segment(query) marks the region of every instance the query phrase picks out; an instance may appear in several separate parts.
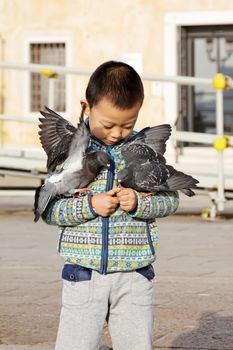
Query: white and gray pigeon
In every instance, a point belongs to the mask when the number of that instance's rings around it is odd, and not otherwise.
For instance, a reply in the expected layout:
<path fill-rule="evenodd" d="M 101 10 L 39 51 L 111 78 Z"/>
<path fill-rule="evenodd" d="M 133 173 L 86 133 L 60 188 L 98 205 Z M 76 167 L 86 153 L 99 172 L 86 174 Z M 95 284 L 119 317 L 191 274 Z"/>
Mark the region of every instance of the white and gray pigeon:
<path fill-rule="evenodd" d="M 166 149 L 166 141 L 169 137 L 171 132 L 171 126 L 167 124 L 163 124 L 152 128 L 145 128 L 122 148 L 121 152 L 126 166 L 118 174 L 118 180 L 123 186 L 132 188 L 141 192 L 148 192 L 153 194 L 159 191 L 175 191 L 179 190 L 188 196 L 192 196 L 196 194 L 190 189 L 195 187 L 199 181 L 191 176 L 178 171 L 171 166 L 166 164 L 166 160 L 163 155 Z"/>
<path fill-rule="evenodd" d="M 36 189 L 35 197 L 34 210 L 35 217 L 33 221 L 37 222 L 42 214 L 45 210 L 49 202 L 58 195 L 65 194 L 72 190 L 86 187 L 97 175 L 102 167 L 110 167 L 110 156 L 105 152 L 101 151 L 85 153 L 90 139 L 90 132 L 84 121 L 82 115 L 79 123 L 76 127 L 51 109 L 45 106 L 46 112 L 42 111 L 40 113 L 44 116 L 38 119 L 42 123 L 38 125 L 40 129 L 39 134 L 41 143 L 48 157 L 47 162 L 48 175 L 44 183 Z"/>

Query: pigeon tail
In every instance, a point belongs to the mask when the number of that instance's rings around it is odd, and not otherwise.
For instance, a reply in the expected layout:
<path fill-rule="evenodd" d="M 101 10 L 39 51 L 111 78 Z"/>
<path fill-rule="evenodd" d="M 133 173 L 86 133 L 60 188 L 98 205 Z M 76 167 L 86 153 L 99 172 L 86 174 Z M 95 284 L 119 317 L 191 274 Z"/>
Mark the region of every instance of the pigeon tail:
<path fill-rule="evenodd" d="M 182 189 L 181 192 L 182 192 L 186 195 L 190 197 L 194 196 L 196 194 L 190 189 Z"/>
<path fill-rule="evenodd" d="M 174 191 L 177 190 L 181 190 L 188 196 L 193 196 L 194 194 L 195 193 L 189 189 L 191 188 L 195 188 L 197 183 L 199 183 L 200 182 L 191 176 L 186 174 L 185 174 L 182 172 L 176 170 L 172 167 L 171 166 L 167 166 L 171 175 L 167 180 L 166 183 L 169 189 L 170 190 Z"/>
<path fill-rule="evenodd" d="M 50 200 L 55 197 L 56 191 L 56 186 L 50 183 L 46 183 L 48 184 L 44 184 L 37 188 L 35 194 L 34 209 L 35 219 L 34 217 L 34 222 L 37 222 L 42 214 L 45 210 Z"/>

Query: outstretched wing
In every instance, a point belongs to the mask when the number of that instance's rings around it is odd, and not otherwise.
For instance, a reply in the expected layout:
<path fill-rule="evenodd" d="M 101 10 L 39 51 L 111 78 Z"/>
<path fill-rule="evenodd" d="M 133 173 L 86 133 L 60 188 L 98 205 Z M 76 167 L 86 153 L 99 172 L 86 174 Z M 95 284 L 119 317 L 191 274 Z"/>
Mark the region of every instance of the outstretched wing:
<path fill-rule="evenodd" d="M 47 162 L 47 167 L 50 173 L 55 170 L 56 166 L 64 162 L 64 161 L 68 156 L 69 148 L 71 144 L 73 137 L 77 130 L 72 124 L 55 112 L 47 107 L 45 107 L 47 112 L 41 111 L 43 118 L 39 118 L 40 123 L 39 126 L 40 130 L 39 133 L 40 139 L 42 146 L 46 153 L 48 157 Z"/>
<path fill-rule="evenodd" d="M 164 124 L 153 127 L 147 127 L 143 129 L 126 142 L 125 146 L 126 148 L 128 144 L 137 143 L 145 144 L 150 147 L 155 151 L 161 154 L 162 155 L 165 153 L 166 149 L 166 142 L 169 138 L 171 134 L 171 126 L 168 124 Z"/>

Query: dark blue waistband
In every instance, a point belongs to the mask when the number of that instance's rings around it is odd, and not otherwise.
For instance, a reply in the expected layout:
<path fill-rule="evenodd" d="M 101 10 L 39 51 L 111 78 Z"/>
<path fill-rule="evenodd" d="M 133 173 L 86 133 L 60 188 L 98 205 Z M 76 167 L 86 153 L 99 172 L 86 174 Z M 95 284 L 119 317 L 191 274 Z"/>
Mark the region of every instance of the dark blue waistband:
<path fill-rule="evenodd" d="M 62 271 L 62 279 L 69 280 L 67 281 L 75 282 L 91 280 L 92 274 L 92 269 L 88 268 L 75 264 L 65 264 Z M 136 272 L 142 275 L 149 280 L 152 280 L 155 276 L 154 268 L 150 263 L 148 266 L 137 269 Z M 115 273 L 117 272 L 113 272 L 111 273 Z"/>

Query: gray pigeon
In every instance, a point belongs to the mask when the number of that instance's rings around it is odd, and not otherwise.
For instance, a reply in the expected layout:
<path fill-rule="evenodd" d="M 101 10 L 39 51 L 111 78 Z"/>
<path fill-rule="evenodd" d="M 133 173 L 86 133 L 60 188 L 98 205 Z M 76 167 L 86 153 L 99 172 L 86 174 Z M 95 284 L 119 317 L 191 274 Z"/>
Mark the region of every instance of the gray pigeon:
<path fill-rule="evenodd" d="M 172 128 L 166 124 L 157 127 L 144 129 L 139 133 L 139 137 L 136 135 L 132 142 L 130 142 L 123 147 L 121 152 L 126 166 L 118 174 L 118 180 L 123 186 L 132 188 L 141 192 L 148 192 L 153 194 L 159 191 L 175 191 L 180 190 L 188 196 L 192 196 L 196 194 L 190 189 L 196 187 L 196 185 L 199 181 L 192 177 L 174 169 L 172 166 L 166 164 L 166 160 L 163 155 L 166 148 L 165 144 L 170 135 L 168 132 Z M 149 133 L 150 137 L 146 137 Z"/>
<path fill-rule="evenodd" d="M 35 217 L 34 221 L 37 222 L 51 200 L 57 196 L 68 192 L 75 189 L 80 189 L 87 186 L 97 175 L 102 167 L 110 167 L 110 156 L 105 152 L 101 151 L 85 153 L 87 147 L 90 139 L 90 132 L 83 119 L 82 115 L 79 124 L 75 127 L 65 119 L 58 114 L 46 107 L 46 112 L 40 111 L 44 118 L 39 118 L 40 123 L 39 126 L 40 130 L 39 133 L 41 143 L 48 157 L 47 162 L 48 176 L 45 180 L 44 184 L 36 189 L 35 197 L 34 210 Z"/>

